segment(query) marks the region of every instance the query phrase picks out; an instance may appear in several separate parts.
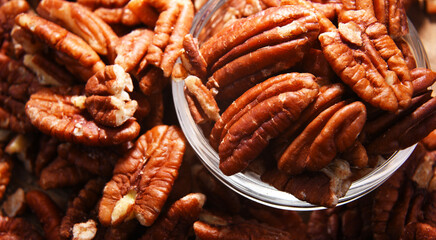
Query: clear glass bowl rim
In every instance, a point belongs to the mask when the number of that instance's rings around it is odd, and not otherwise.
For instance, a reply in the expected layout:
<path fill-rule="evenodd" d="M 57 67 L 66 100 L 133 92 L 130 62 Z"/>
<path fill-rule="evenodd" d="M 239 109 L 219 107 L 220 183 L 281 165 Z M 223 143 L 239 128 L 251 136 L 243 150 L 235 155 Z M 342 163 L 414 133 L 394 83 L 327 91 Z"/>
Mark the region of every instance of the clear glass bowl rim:
<path fill-rule="evenodd" d="M 249 172 L 240 173 L 230 176 L 224 175 L 219 168 L 219 157 L 217 153 L 210 145 L 207 139 L 203 134 L 201 129 L 196 125 L 191 115 L 185 98 L 183 89 L 184 85 L 184 81 L 172 81 L 172 90 L 176 113 L 181 127 L 188 141 L 203 164 L 213 175 L 229 188 L 241 195 L 256 202 L 272 207 L 281 209 L 299 211 L 308 211 L 324 209 L 324 207 L 315 205 L 299 200 L 290 194 L 276 189 L 268 184 L 261 181 L 258 176 Z M 343 205 L 359 198 L 370 192 L 379 186 L 385 181 L 400 167 L 413 151 L 416 145 L 404 149 L 396 152 L 387 160 L 368 174 L 358 180 L 353 182 L 345 196 L 339 199 L 337 206 Z M 191 30 L 191 34 L 196 38 L 202 29 L 212 16 L 227 0 L 209 0 L 195 16 Z M 415 28 L 409 19 L 409 34 L 404 38 L 410 45 L 416 60 L 418 67 L 430 68 L 428 57 Z"/>

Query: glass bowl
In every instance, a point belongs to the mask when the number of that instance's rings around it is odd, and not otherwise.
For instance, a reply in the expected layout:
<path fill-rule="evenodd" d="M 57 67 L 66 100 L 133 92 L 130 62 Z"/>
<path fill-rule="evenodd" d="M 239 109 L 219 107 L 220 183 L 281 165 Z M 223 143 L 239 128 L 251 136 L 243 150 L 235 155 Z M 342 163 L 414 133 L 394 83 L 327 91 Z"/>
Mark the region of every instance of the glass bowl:
<path fill-rule="evenodd" d="M 266 183 L 260 180 L 260 176 L 250 171 L 245 171 L 229 176 L 224 175 L 219 168 L 219 158 L 218 154 L 211 146 L 200 128 L 194 121 L 190 113 L 184 93 L 184 81 L 172 81 L 172 86 L 173 98 L 178 119 L 182 129 L 188 141 L 206 168 L 217 178 L 228 187 L 243 196 L 256 202 L 272 207 L 289 210 L 302 211 L 309 211 L 313 210 L 324 209 L 324 207 L 311 204 L 300 200 L 288 193 L 281 191 Z M 413 151 L 416 145 L 410 147 L 396 152 L 380 165 L 363 177 L 353 182 L 345 196 L 339 199 L 337 206 L 342 205 L 357 199 L 363 196 L 379 186 L 386 180 L 400 167 Z M 219 21 L 223 20 L 223 7 L 226 0 L 209 0 L 196 15 L 191 30 L 191 34 L 202 42 L 210 29 L 205 29 L 205 27 L 213 28 L 220 25 Z M 416 30 L 409 20 L 409 35 L 405 36 L 404 40 L 409 44 L 417 62 L 417 66 L 429 68 L 429 62 L 424 48 L 419 38 Z"/>

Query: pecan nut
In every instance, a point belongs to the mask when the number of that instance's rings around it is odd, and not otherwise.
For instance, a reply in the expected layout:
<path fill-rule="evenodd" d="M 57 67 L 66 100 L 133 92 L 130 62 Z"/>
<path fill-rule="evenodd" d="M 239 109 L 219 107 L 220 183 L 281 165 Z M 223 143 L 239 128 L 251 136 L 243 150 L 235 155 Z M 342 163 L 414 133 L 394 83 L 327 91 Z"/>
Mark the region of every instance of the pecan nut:
<path fill-rule="evenodd" d="M 340 15 L 340 24 L 339 31 L 334 25 L 328 25 L 325 30 L 319 37 L 322 49 L 327 60 L 343 82 L 350 86 L 359 97 L 376 107 L 393 112 L 401 108 L 405 108 L 410 105 L 411 99 L 413 92 L 411 81 L 410 73 L 402 54 L 393 41 L 387 34 L 386 27 L 378 22 L 375 18 L 363 10 L 356 11 L 346 11 Z"/>
<path fill-rule="evenodd" d="M 15 217 L 24 213 L 26 204 L 25 201 L 25 193 L 23 189 L 22 188 L 18 188 L 13 194 L 9 195 L 5 201 L 3 202 L 2 207 L 3 211 L 7 214 L 8 217 Z"/>
<path fill-rule="evenodd" d="M 61 211 L 54 201 L 45 193 L 41 191 L 37 190 L 31 190 L 26 193 L 26 202 L 29 207 L 37 216 L 39 220 L 42 225 L 46 238 L 51 239 L 60 239 L 60 234 L 59 229 L 62 218 L 62 214 Z"/>
<path fill-rule="evenodd" d="M 165 77 L 170 77 L 172 70 L 177 58 L 180 56 L 180 51 L 182 48 L 184 35 L 188 34 L 194 17 L 194 8 L 192 2 L 188 0 L 155 1 L 144 0 L 135 0 L 129 2 L 127 6 L 137 16 L 145 16 L 143 9 L 155 8 L 159 12 L 159 16 L 155 24 L 154 31 L 155 33 L 152 42 L 148 48 L 148 51 L 146 56 L 147 62 L 162 69 Z"/>
<path fill-rule="evenodd" d="M 173 203 L 168 210 L 165 215 L 158 219 L 146 232 L 140 239 L 168 239 L 172 238 L 177 239 L 182 239 L 187 237 L 191 228 L 193 223 L 197 221 L 203 206 L 206 200 L 206 196 L 201 193 L 191 193 Z"/>
<path fill-rule="evenodd" d="M 33 225 L 27 220 L 23 218 L 12 218 L 0 216 L 0 227 L 1 237 L 7 239 L 23 239 L 36 240 L 40 240 L 44 239 L 38 232 L 35 226 Z"/>
<path fill-rule="evenodd" d="M 108 25 L 91 11 L 79 4 L 61 0 L 43 0 L 38 4 L 37 11 L 39 15 L 62 26 L 81 37 L 98 53 L 102 55 L 108 55 L 109 59 L 113 62 L 115 51 L 115 46 L 118 40 L 117 36 L 109 25 Z"/>
<path fill-rule="evenodd" d="M 88 145 L 113 145 L 125 142 L 134 139 L 139 133 L 139 124 L 135 121 L 129 120 L 121 126 L 116 128 L 106 127 L 97 124 L 80 108 L 75 105 L 73 102 L 82 96 L 82 90 L 79 88 L 58 88 L 54 89 L 44 89 L 32 95 L 26 106 L 26 113 L 34 126 L 44 133 L 55 137 L 62 140 L 71 141 Z"/>
<path fill-rule="evenodd" d="M 129 74 L 124 71 L 120 65 L 110 65 L 98 72 L 88 80 L 85 89 L 87 97 L 85 101 L 85 107 L 87 108 L 88 112 L 98 124 L 110 127 L 118 127 L 122 125 L 127 121 L 132 118 L 137 108 L 138 103 L 134 100 L 131 100 L 128 92 L 133 92 L 133 84 Z"/>
<path fill-rule="evenodd" d="M 112 180 L 107 183 L 103 193 L 99 208 L 99 220 L 104 225 L 116 225 L 133 217 L 135 217 L 142 225 L 149 226 L 155 221 L 161 210 L 172 188 L 174 181 L 178 175 L 178 170 L 181 164 L 185 148 L 185 142 L 184 137 L 178 128 L 171 126 L 160 125 L 155 127 L 147 132 L 138 139 L 133 149 L 123 158 L 118 161 L 115 167 Z"/>
<path fill-rule="evenodd" d="M 1 176 L 0 179 L 0 199 L 2 199 L 6 190 L 6 188 L 9 184 L 11 177 L 13 163 L 9 156 L 2 151 L 1 150 L 0 169 Z"/>
<path fill-rule="evenodd" d="M 117 24 L 121 24 L 127 26 L 136 26 L 141 24 L 141 20 L 128 8 L 126 7 L 114 8 L 109 8 L 101 7 L 95 10 L 94 9 L 94 14 L 101 18 L 104 21 L 108 24 L 112 25 Z"/>
<path fill-rule="evenodd" d="M 61 62 L 71 73 L 78 74 L 84 82 L 88 80 L 94 74 L 105 66 L 105 65 L 97 54 L 86 42 L 76 35 L 69 32 L 65 29 L 53 23 L 35 15 L 24 13 L 17 16 L 15 20 L 16 24 L 29 31 L 52 48 L 56 50 L 56 54 L 57 60 Z"/>
<path fill-rule="evenodd" d="M 232 175 L 246 168 L 250 162 L 256 158 L 267 145 L 270 139 L 275 137 L 299 117 L 301 113 L 315 98 L 318 93 L 318 86 L 314 81 L 313 75 L 309 74 L 304 74 L 292 73 L 277 76 L 269 79 L 246 92 L 239 98 L 224 112 L 222 117 L 223 121 L 217 122 L 215 127 L 217 133 L 213 136 L 223 136 L 218 148 L 220 159 L 220 169 L 227 175 Z M 228 126 L 225 131 L 221 130 L 221 134 L 218 128 L 223 129 L 227 124 Z"/>

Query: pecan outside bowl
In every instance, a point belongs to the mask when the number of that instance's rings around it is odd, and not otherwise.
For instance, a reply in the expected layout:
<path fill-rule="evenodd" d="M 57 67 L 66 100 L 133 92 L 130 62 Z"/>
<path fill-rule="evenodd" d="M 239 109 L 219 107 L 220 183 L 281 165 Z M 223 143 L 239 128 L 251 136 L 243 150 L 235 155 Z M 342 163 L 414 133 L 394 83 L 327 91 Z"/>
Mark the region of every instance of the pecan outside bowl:
<path fill-rule="evenodd" d="M 172 90 L 176 113 L 182 129 L 188 141 L 207 169 L 224 184 L 239 194 L 256 202 L 272 207 L 289 210 L 302 211 L 310 211 L 314 210 L 325 209 L 325 207 L 314 205 L 298 199 L 288 193 L 278 190 L 272 186 L 260 180 L 260 176 L 250 170 L 241 172 L 230 176 L 223 174 L 219 167 L 219 157 L 217 153 L 210 144 L 208 139 L 203 133 L 201 129 L 195 122 L 190 112 L 184 92 L 184 81 L 172 81 Z M 398 151 L 391 155 L 388 159 L 365 176 L 353 182 L 345 196 L 341 197 L 336 206 L 340 206 L 353 201 L 367 194 L 379 186 L 392 175 L 395 170 L 400 167 L 413 151 L 416 145 L 414 145 L 405 149 Z M 222 19 L 222 14 L 226 12 L 225 6 L 226 0 L 209 0 L 195 16 L 193 24 L 190 33 L 199 40 L 200 44 L 205 41 L 206 35 L 211 30 L 205 29 L 209 26 L 220 26 L 213 21 Z M 416 30 L 409 20 L 409 34 L 403 38 L 408 43 L 413 52 L 416 62 L 417 67 L 430 67 L 426 52 L 419 38 Z"/>

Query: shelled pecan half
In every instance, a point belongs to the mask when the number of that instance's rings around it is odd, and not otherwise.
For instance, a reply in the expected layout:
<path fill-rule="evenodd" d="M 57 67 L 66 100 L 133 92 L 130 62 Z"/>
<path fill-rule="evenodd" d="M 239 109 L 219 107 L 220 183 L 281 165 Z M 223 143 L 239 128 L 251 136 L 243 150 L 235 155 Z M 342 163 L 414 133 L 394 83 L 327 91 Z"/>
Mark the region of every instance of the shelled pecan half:
<path fill-rule="evenodd" d="M 24 13 L 17 16 L 15 20 L 16 24 L 30 32 L 56 51 L 56 60 L 62 64 L 72 73 L 80 77 L 82 81 L 86 81 L 99 70 L 104 68 L 105 64 L 102 61 L 99 56 L 83 39 L 54 23 L 44 19 L 36 15 Z"/>
<path fill-rule="evenodd" d="M 117 163 L 114 170 L 112 180 L 107 183 L 99 207 L 99 220 L 104 226 L 117 225 L 134 217 L 144 226 L 150 226 L 157 218 L 172 188 L 174 181 L 178 175 L 178 170 L 182 161 L 185 148 L 185 143 L 184 136 L 178 128 L 171 126 L 159 125 L 148 131 L 137 140 L 134 147 L 121 159 Z"/>
<path fill-rule="evenodd" d="M 319 36 L 320 43 L 325 56 L 335 72 L 339 75 L 342 81 L 352 88 L 355 93 L 365 101 L 376 107 L 393 112 L 399 109 L 403 109 L 410 105 L 413 89 L 409 70 L 402 54 L 388 34 L 385 26 L 377 22 L 376 18 L 372 16 L 364 10 L 358 10 L 356 11 L 346 11 L 341 14 L 339 18 L 339 27 L 337 28 L 331 24 L 325 24 L 326 30 L 322 32 Z"/>
<path fill-rule="evenodd" d="M 152 1 L 148 0 L 133 0 L 128 3 L 127 7 L 136 15 L 141 18 L 147 18 L 147 22 L 144 24 L 149 24 L 149 15 L 145 14 L 143 10 L 146 9 L 150 12 L 159 11 L 159 16 L 155 24 L 154 29 L 155 34 L 146 54 L 145 58 L 149 64 L 151 64 L 162 69 L 165 77 L 170 77 L 172 70 L 177 58 L 180 56 L 180 52 L 184 36 L 188 34 L 194 17 L 194 8 L 192 2 L 188 0 Z"/>
<path fill-rule="evenodd" d="M 40 16 L 56 23 L 64 27 L 73 33 L 79 36 L 86 41 L 97 53 L 108 57 L 111 62 L 114 60 L 115 54 L 115 47 L 118 41 L 118 37 L 114 32 L 111 27 L 91 11 L 79 4 L 62 0 L 43 0 L 38 5 L 36 10 Z"/>
<path fill-rule="evenodd" d="M 81 87 L 70 88 L 65 87 L 61 88 L 43 89 L 32 95 L 26 106 L 26 113 L 34 126 L 44 133 L 55 137 L 62 140 L 72 141 L 77 143 L 81 143 L 87 145 L 113 145 L 129 141 L 135 138 L 139 133 L 139 124 L 133 120 L 129 120 L 119 127 L 115 128 L 102 126 L 95 123 L 83 108 L 84 104 L 81 100 L 84 93 Z"/>
<path fill-rule="evenodd" d="M 1 152 L 0 165 L 0 199 L 2 199 L 6 190 L 6 188 L 8 185 L 10 181 L 12 172 L 13 163 L 11 158 L 5 153 L 1 149 L 0 154 Z"/>
<path fill-rule="evenodd" d="M 250 161 L 254 160 L 267 145 L 270 139 L 275 137 L 298 119 L 301 113 L 315 98 L 318 93 L 318 86 L 314 81 L 314 77 L 310 74 L 290 73 L 281 75 L 271 78 L 247 91 L 230 106 L 223 114 L 220 119 L 215 125 L 211 135 L 219 143 L 220 169 L 227 175 L 231 175 L 243 170 L 247 167 Z"/>
<path fill-rule="evenodd" d="M 36 240 L 40 240 L 44 239 L 38 232 L 35 226 L 32 225 L 29 221 L 24 218 L 12 218 L 0 216 L 0 237 L 6 239 L 23 239 Z"/>

